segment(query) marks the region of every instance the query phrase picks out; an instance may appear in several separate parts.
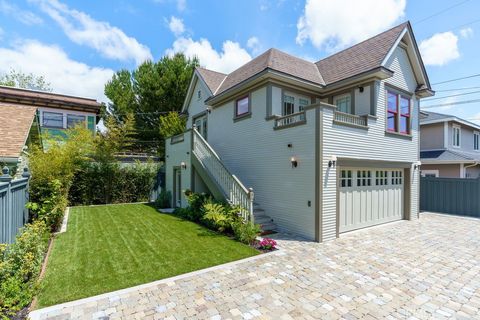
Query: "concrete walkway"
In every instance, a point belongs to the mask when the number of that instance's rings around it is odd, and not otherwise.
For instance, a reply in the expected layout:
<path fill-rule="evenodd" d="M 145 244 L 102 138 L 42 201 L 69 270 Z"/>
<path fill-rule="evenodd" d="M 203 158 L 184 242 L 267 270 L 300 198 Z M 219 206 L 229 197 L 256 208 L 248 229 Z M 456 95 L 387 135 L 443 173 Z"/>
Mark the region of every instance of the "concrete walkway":
<path fill-rule="evenodd" d="M 334 241 L 322 244 L 292 239 L 279 240 L 282 250 L 261 257 L 219 267 L 192 275 L 162 281 L 35 311 L 31 315 L 32 319 L 260 319 L 433 319 L 455 318 L 460 319 L 480 318 L 480 220 L 424 213 L 419 221 L 403 221 L 346 234 Z"/>

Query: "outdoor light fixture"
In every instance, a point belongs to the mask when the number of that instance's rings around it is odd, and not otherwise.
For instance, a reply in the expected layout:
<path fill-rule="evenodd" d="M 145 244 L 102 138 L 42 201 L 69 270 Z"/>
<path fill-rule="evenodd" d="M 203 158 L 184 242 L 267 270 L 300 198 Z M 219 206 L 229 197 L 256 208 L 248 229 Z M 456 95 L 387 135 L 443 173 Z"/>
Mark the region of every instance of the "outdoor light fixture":
<path fill-rule="evenodd" d="M 337 157 L 334 155 L 332 155 L 328 163 L 328 166 L 329 168 L 337 166 L 336 165 Z"/>
<path fill-rule="evenodd" d="M 182 169 L 186 170 L 187 166 L 187 164 L 186 163 L 182 161 L 180 165 Z"/>
<path fill-rule="evenodd" d="M 206 109 L 209 115 L 211 113 L 212 109 L 211 107 L 207 107 Z"/>
<path fill-rule="evenodd" d="M 361 86 L 360 85 L 359 90 L 361 93 L 364 92 L 364 88 L 365 87 Z"/>
<path fill-rule="evenodd" d="M 296 158 L 294 156 L 293 158 L 292 156 L 291 161 L 292 168 L 296 168 L 298 166 L 298 162 Z"/>
<path fill-rule="evenodd" d="M 413 167 L 414 169 L 415 170 L 419 169 L 421 165 L 421 162 L 419 161 L 415 163 Z"/>

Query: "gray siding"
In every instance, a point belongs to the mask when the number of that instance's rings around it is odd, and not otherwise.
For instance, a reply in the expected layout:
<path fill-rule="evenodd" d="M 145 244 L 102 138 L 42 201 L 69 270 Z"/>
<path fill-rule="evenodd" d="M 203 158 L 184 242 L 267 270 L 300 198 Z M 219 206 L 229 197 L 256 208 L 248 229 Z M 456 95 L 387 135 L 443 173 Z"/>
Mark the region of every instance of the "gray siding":
<path fill-rule="evenodd" d="M 197 80 L 193 90 L 193 94 L 190 101 L 188 109 L 188 113 L 189 115 L 187 123 L 187 128 L 192 128 L 192 119 L 198 114 L 202 112 L 206 111 L 207 107 L 204 102 L 209 96 L 209 92 L 203 81 Z M 197 94 L 200 89 L 201 93 L 201 97 L 199 100 Z"/>
<path fill-rule="evenodd" d="M 457 123 L 449 122 L 448 125 L 448 148 L 454 150 L 460 150 L 472 152 L 474 151 L 473 146 L 473 135 L 474 131 L 480 131 L 480 130 L 474 130 L 473 128 Z M 456 147 L 453 146 L 453 126 L 459 126 L 461 129 L 461 139 L 460 148 Z M 478 150 L 474 152 L 476 152 L 480 153 Z"/>
<path fill-rule="evenodd" d="M 181 162 L 185 162 L 187 166 L 185 170 L 183 168 L 181 171 L 181 178 L 182 182 L 181 189 L 183 190 L 192 189 L 191 181 L 192 171 L 191 159 L 190 155 L 191 151 L 191 133 L 192 132 L 188 131 L 183 134 L 184 136 L 184 141 L 179 143 L 171 144 L 171 138 L 166 139 L 166 148 L 165 175 L 166 179 L 165 184 L 167 190 L 172 192 L 172 201 L 174 192 L 173 187 L 173 172 L 174 168 L 180 166 Z M 183 207 L 187 205 L 186 198 L 182 192 L 181 202 Z"/>
<path fill-rule="evenodd" d="M 420 145 L 421 150 L 436 150 L 444 148 L 444 123 L 436 123 L 434 124 L 422 125 L 421 128 L 421 147 Z"/>

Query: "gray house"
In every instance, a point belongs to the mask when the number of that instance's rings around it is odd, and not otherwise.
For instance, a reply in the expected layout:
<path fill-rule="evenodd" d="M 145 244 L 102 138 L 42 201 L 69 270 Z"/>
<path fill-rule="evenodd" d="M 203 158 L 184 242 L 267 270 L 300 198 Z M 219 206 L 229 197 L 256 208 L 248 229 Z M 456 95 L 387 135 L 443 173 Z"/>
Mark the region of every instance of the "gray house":
<path fill-rule="evenodd" d="M 452 115 L 430 112 L 422 112 L 420 117 L 421 133 L 421 172 L 422 176 L 446 177 L 457 178 L 478 178 L 480 175 L 480 126 Z"/>
<path fill-rule="evenodd" d="M 410 23 L 406 22 L 347 49 L 314 63 L 290 55 L 272 48 L 228 75 L 201 68 L 195 70 L 182 111 L 188 115 L 188 128 L 186 132 L 166 140 L 166 188 L 173 193 L 173 206 L 186 206 L 185 191 L 206 192 L 241 206 L 245 219 L 253 219 L 265 229 L 275 228 L 295 233 L 320 242 L 333 239 L 348 231 L 403 219 L 417 219 L 419 210 L 419 102 L 421 98 L 433 95 L 417 46 Z"/>

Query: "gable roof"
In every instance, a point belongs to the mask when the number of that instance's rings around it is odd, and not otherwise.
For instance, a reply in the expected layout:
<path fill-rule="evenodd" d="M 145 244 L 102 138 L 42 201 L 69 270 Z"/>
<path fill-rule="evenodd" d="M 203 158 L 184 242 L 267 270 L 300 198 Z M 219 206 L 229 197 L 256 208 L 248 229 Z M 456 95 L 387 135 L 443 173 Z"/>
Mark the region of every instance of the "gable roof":
<path fill-rule="evenodd" d="M 100 113 L 101 104 L 94 99 L 66 95 L 40 91 L 4 86 L 0 86 L 0 102 L 23 105 L 36 106 L 47 106 L 53 108 L 59 108 L 63 109 L 84 111 L 96 113 Z"/>
<path fill-rule="evenodd" d="M 207 69 L 200 67 L 195 68 L 198 72 L 201 78 L 202 78 L 213 95 L 227 76 L 226 74 Z"/>
<path fill-rule="evenodd" d="M 37 108 L 33 106 L 23 106 L 4 104 L 0 103 L 0 138 L 0 157 L 7 158 L 17 158 L 20 156 L 29 135 L 31 127 L 36 116 L 36 112 Z"/>
<path fill-rule="evenodd" d="M 381 67 L 384 60 L 404 30 L 408 25 L 408 21 L 366 40 L 355 45 L 330 56 L 319 61 L 316 64 L 327 85 L 340 81 L 365 72 Z"/>
<path fill-rule="evenodd" d="M 420 118 L 420 125 L 423 125 L 443 122 L 450 121 L 454 121 L 477 129 L 480 130 L 480 126 L 474 123 L 460 118 L 453 115 L 439 113 L 427 111 L 422 111 L 422 115 Z"/>
<path fill-rule="evenodd" d="M 277 49 L 271 48 L 254 59 L 227 75 L 227 76 L 220 87 L 215 94 L 220 94 L 261 72 L 267 69 L 269 69 L 280 72 L 317 85 L 325 85 L 324 81 L 318 69 L 314 63 L 308 61 L 283 52 Z"/>

